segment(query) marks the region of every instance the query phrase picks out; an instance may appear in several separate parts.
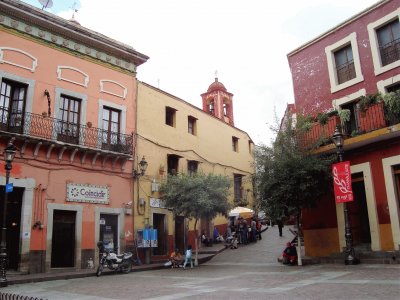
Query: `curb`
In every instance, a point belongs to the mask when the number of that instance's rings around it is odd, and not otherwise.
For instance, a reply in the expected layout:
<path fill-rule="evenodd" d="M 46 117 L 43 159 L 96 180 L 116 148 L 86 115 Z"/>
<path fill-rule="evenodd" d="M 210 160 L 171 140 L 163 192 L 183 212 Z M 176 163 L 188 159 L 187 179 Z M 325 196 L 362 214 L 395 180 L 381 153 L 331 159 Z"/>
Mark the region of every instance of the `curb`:
<path fill-rule="evenodd" d="M 84 270 L 55 273 L 39 273 L 35 274 L 15 275 L 14 278 L 8 278 L 8 285 L 22 284 L 29 283 L 71 279 L 83 278 L 96 276 L 96 269 Z M 164 263 L 158 263 L 154 264 L 136 266 L 132 267 L 131 273 L 135 272 L 139 272 L 153 270 L 165 269 Z M 223 249 L 217 250 L 212 253 L 202 253 L 202 257 L 198 257 L 198 263 L 199 265 L 209 261 L 216 255 L 226 249 L 224 247 Z M 103 271 L 101 276 L 114 275 L 125 275 L 120 273 L 110 270 Z"/>

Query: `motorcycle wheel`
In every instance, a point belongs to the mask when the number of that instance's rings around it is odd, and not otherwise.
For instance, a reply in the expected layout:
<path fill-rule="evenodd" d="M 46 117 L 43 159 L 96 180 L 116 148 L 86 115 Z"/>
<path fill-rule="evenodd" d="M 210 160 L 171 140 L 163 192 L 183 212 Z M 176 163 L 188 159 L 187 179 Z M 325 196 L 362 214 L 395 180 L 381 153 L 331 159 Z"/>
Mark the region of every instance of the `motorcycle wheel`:
<path fill-rule="evenodd" d="M 130 261 L 127 261 L 121 265 L 121 269 L 122 273 L 126 274 L 129 273 L 130 273 L 132 266 L 132 261 L 128 260 Z"/>
<path fill-rule="evenodd" d="M 97 269 L 96 274 L 96 275 L 98 278 L 101 274 L 103 269 L 103 265 L 100 264 Z"/>

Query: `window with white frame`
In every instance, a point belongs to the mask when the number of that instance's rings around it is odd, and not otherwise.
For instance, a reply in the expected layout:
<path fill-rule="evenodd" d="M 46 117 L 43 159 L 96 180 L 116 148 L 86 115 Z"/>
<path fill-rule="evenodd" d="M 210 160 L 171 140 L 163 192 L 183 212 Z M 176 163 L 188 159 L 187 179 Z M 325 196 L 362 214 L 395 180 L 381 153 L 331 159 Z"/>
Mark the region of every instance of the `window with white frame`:
<path fill-rule="evenodd" d="M 108 107 L 103 107 L 102 126 L 102 136 L 103 148 L 105 144 L 109 146 L 112 145 L 117 145 L 120 141 L 120 134 L 121 120 L 120 122 L 121 111 Z"/>
<path fill-rule="evenodd" d="M 350 110 L 350 119 L 342 122 L 342 128 L 345 133 L 350 135 L 354 132 L 357 132 L 358 128 L 358 122 L 356 111 L 356 106 L 358 101 L 361 97 L 366 95 L 366 89 L 361 89 L 356 92 L 346 96 L 332 101 L 333 108 L 339 111 L 345 109 Z"/>
<path fill-rule="evenodd" d="M 370 42 L 375 75 L 383 73 L 396 67 L 400 66 L 400 25 L 399 21 L 400 17 L 400 8 L 391 13 L 367 25 Z"/>
<path fill-rule="evenodd" d="M 127 110 L 126 106 L 122 105 L 115 104 L 115 103 L 100 99 L 98 105 L 99 103 L 98 120 L 98 128 L 101 129 L 101 145 L 102 149 L 113 151 L 118 150 L 125 145 L 126 141 L 125 142 L 126 119 Z"/>
<path fill-rule="evenodd" d="M 392 77 L 390 77 L 385 79 L 377 82 L 377 87 L 379 92 L 383 94 L 390 93 L 388 92 L 393 92 L 399 89 L 400 87 L 400 74 L 397 75 Z"/>
<path fill-rule="evenodd" d="M 350 35 L 335 43 L 326 47 L 325 51 L 327 59 L 328 69 L 331 87 L 331 92 L 333 93 L 358 83 L 364 80 L 362 73 L 357 43 L 357 38 L 356 33 L 351 33 Z"/>
<path fill-rule="evenodd" d="M 23 123 L 25 107 L 25 102 L 27 90 L 27 85 L 21 83 L 7 80 L 3 79 L 0 83 L 0 130 L 11 131 L 21 133 Z"/>
<path fill-rule="evenodd" d="M 60 119 L 58 122 L 59 126 L 58 131 L 58 135 L 57 139 L 64 142 L 78 144 L 79 142 L 80 125 L 81 115 L 81 99 L 75 98 L 65 94 L 61 94 L 60 99 L 60 106 L 59 113 Z"/>

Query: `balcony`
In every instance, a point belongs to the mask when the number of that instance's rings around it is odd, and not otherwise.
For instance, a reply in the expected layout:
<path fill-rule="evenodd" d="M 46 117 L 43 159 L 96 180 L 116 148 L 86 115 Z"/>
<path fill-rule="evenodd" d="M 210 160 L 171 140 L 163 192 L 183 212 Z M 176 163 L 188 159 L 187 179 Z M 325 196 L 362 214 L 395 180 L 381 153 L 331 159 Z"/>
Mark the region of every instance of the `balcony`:
<path fill-rule="evenodd" d="M 65 147 L 69 146 L 75 149 L 79 148 L 83 150 L 106 154 L 110 156 L 116 156 L 128 158 L 132 156 L 133 146 L 133 134 L 128 135 L 110 132 L 102 129 L 84 125 L 70 124 L 58 119 L 30 113 L 19 114 L 11 114 L 8 118 L 3 116 L 2 123 L 0 119 L 0 132 L 7 133 L 21 139 L 26 138 L 43 142 L 53 146 L 57 145 Z"/>
<path fill-rule="evenodd" d="M 383 101 L 371 105 L 364 110 L 356 109 L 352 115 L 349 121 L 342 122 L 337 114 L 329 117 L 326 123 L 322 124 L 320 122 L 316 121 L 312 123 L 309 130 L 300 134 L 299 137 L 300 146 L 305 149 L 310 149 L 326 145 L 332 143 L 331 137 L 338 125 L 342 127 L 342 131 L 346 138 L 351 138 L 384 128 L 395 125 L 400 123 L 400 115 L 389 114 L 385 109 L 385 105 Z"/>

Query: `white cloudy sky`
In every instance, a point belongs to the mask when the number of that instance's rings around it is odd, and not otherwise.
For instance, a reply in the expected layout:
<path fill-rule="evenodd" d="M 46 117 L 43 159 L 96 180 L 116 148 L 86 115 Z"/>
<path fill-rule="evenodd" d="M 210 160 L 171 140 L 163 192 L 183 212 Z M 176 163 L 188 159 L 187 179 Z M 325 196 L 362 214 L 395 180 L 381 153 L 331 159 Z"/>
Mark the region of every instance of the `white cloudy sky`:
<path fill-rule="evenodd" d="M 46 10 L 57 14 L 67 19 L 71 19 L 74 2 L 78 12 L 74 15 L 81 25 L 128 44 L 151 58 L 138 69 L 138 79 L 160 88 L 201 108 L 201 95 L 214 80 L 215 69 L 217 70 L 219 79 L 234 96 L 233 101 L 235 126 L 247 132 L 256 144 L 269 144 L 272 137 L 268 124 L 275 124 L 275 114 L 281 119 L 287 103 L 294 103 L 290 72 L 286 56 L 291 51 L 334 26 L 377 2 L 376 0 L 249 0 L 111 0 L 53 0 L 53 7 Z M 30 4 L 42 8 L 38 0 L 24 0 Z"/>

